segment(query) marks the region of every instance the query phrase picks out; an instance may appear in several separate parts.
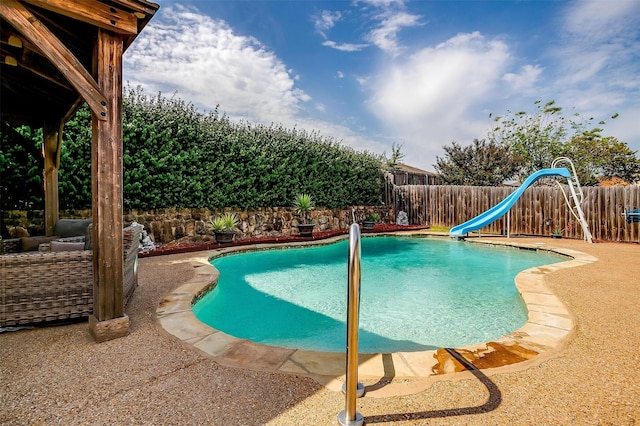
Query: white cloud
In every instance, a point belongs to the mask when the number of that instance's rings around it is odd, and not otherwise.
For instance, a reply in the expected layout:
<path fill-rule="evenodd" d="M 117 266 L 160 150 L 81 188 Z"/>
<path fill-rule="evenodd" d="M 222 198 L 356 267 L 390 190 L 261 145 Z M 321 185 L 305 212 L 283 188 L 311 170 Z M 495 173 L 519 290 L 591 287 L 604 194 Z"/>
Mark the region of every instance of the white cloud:
<path fill-rule="evenodd" d="M 333 48 L 337 50 L 351 52 L 355 51 L 359 51 L 368 46 L 367 44 L 360 44 L 344 43 L 340 44 L 330 40 L 326 40 L 321 44 L 324 46 Z"/>
<path fill-rule="evenodd" d="M 397 135 L 400 142 L 404 142 L 404 151 L 414 164 L 423 164 L 434 159 L 436 154 L 442 155 L 442 146 L 448 144 L 457 136 L 460 144 L 469 144 L 474 137 L 482 137 L 488 123 L 465 118 L 470 109 L 483 101 L 500 82 L 510 58 L 507 46 L 501 41 L 485 39 L 481 34 L 475 32 L 458 35 L 435 47 L 422 48 L 404 61 L 399 61 L 380 71 L 374 80 L 367 84 L 371 94 L 369 109 L 386 125 L 389 134 Z"/>
<path fill-rule="evenodd" d="M 355 3 L 353 4 L 365 4 L 370 5 L 376 7 L 389 7 L 393 5 L 401 6 L 405 5 L 403 0 L 357 0 L 353 2 Z"/>
<path fill-rule="evenodd" d="M 640 12 L 640 3 L 636 0 L 619 0 L 613 1 L 591 0 L 580 0 L 572 3 L 572 5 L 567 9 L 565 17 L 566 31 L 576 36 L 585 43 L 590 43 L 596 40 L 607 40 L 616 36 L 623 28 L 637 20 L 637 17 Z"/>
<path fill-rule="evenodd" d="M 340 79 L 344 78 L 344 73 L 340 71 L 337 71 L 336 76 L 339 80 Z"/>
<path fill-rule="evenodd" d="M 373 44 L 386 53 L 394 56 L 399 54 L 403 49 L 397 35 L 405 28 L 421 25 L 421 16 L 406 12 L 404 2 L 399 0 L 361 0 L 353 2 L 354 6 L 362 6 L 360 11 L 364 13 L 360 16 L 366 26 L 370 24 L 373 28 L 364 35 L 364 40 L 368 43 L 339 43 L 329 40 L 325 31 L 334 27 L 336 23 L 342 19 L 343 15 L 339 12 L 323 11 L 312 18 L 317 32 L 321 34 L 325 41 L 322 45 L 346 52 L 358 51 Z"/>
<path fill-rule="evenodd" d="M 499 41 L 487 41 L 478 32 L 470 34 L 461 34 L 434 48 L 424 48 L 411 55 L 406 61 L 396 63 L 378 75 L 371 101 L 372 112 L 380 111 L 379 118 L 391 124 L 397 123 L 403 126 L 409 125 L 424 116 L 456 117 L 471 103 L 477 100 L 491 89 L 499 78 L 509 58 L 507 46 Z"/>
<path fill-rule="evenodd" d="M 403 28 L 421 25 L 420 20 L 420 16 L 407 13 L 403 11 L 388 11 L 379 16 L 380 22 L 379 26 L 373 30 L 367 35 L 366 39 L 384 51 L 392 55 L 397 55 L 402 50 L 398 40 L 398 34 Z"/>
<path fill-rule="evenodd" d="M 124 56 L 124 77 L 134 85 L 139 84 L 152 93 L 160 91 L 177 92 L 179 97 L 191 101 L 198 106 L 210 110 L 219 104 L 232 117 L 242 118 L 252 121 L 286 121 L 298 112 L 301 103 L 311 100 L 308 95 L 293 84 L 295 79 L 273 52 L 269 51 L 254 38 L 236 34 L 225 22 L 202 15 L 193 9 L 178 6 L 163 9 L 145 29 Z"/>
<path fill-rule="evenodd" d="M 324 9 L 321 13 L 312 17 L 314 24 L 315 30 L 323 36 L 323 38 L 327 38 L 325 32 L 325 31 L 330 29 L 334 27 L 336 23 L 341 20 L 342 16 L 341 12 L 337 11 L 333 12 Z"/>
<path fill-rule="evenodd" d="M 505 82 L 509 83 L 513 90 L 518 91 L 528 91 L 533 88 L 538 78 L 544 69 L 537 65 L 526 65 L 521 68 L 520 73 L 506 73 L 502 78 Z"/>
<path fill-rule="evenodd" d="M 629 61 L 633 56 L 637 57 L 640 41 L 640 1 L 634 0 L 602 1 L 596 0 L 584 0 L 574 2 L 566 9 L 561 26 L 564 30 L 560 43 L 561 47 L 554 52 L 561 63 L 561 71 L 564 76 L 563 83 L 576 84 L 588 81 L 603 71 L 609 73 L 612 68 L 618 68 L 620 72 L 614 74 L 627 75 Z"/>

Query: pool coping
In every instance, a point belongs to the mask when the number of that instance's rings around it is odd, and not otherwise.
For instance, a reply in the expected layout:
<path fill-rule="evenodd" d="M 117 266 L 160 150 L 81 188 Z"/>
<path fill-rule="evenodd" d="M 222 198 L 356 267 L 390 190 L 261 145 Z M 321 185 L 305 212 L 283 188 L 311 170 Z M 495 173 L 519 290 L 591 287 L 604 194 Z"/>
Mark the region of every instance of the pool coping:
<path fill-rule="evenodd" d="M 186 260 L 194 269 L 194 276 L 164 297 L 156 309 L 157 320 L 164 330 L 185 344 L 211 357 L 221 365 L 311 377 L 331 390 L 340 391 L 345 377 L 345 354 L 291 349 L 269 346 L 230 336 L 199 321 L 192 311 L 192 305 L 218 283 L 219 271 L 208 262 L 213 258 L 230 253 L 279 248 L 284 248 L 282 244 L 257 244 L 224 248 L 197 252 Z M 571 249 L 550 247 L 545 243 L 526 244 L 485 238 L 466 240 L 470 243 L 503 246 L 554 253 L 567 256 L 569 260 L 527 269 L 515 275 L 515 284 L 528 309 L 528 320 L 523 327 L 492 341 L 455 348 L 456 352 L 477 368 L 491 373 L 529 368 L 559 354 L 569 341 L 575 330 L 575 320 L 567 308 L 544 284 L 544 275 L 563 269 L 585 265 L 598 261 L 594 256 Z M 375 397 L 413 393 L 424 389 L 436 380 L 468 378 L 469 371 L 444 348 L 434 350 L 380 354 L 359 354 L 358 379 L 367 386 L 367 395 Z M 317 241 L 290 243 L 286 247 L 330 244 L 348 238 L 348 234 Z M 416 236 L 425 237 L 425 232 L 381 233 L 375 235 Z"/>

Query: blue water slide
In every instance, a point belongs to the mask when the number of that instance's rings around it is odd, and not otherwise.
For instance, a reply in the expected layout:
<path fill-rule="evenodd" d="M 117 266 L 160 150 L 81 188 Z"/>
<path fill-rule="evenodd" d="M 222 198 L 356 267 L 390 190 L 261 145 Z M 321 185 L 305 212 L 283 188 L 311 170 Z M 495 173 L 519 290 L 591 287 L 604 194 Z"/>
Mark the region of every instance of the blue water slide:
<path fill-rule="evenodd" d="M 527 188 L 539 179 L 543 177 L 554 176 L 571 177 L 570 171 L 566 168 L 549 168 L 547 169 L 542 169 L 530 175 L 520 187 L 495 206 L 470 220 L 451 228 L 449 235 L 453 237 L 457 236 L 461 236 L 484 227 L 492 223 L 507 213 Z"/>

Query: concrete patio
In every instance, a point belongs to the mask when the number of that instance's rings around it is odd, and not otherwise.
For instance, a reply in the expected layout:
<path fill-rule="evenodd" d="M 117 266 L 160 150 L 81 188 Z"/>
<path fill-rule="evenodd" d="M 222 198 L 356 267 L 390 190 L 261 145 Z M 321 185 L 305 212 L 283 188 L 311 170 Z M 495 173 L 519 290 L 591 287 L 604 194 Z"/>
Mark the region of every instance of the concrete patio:
<path fill-rule="evenodd" d="M 126 311 L 132 322 L 129 336 L 99 344 L 93 342 L 84 323 L 0 333 L 0 387 L 3 396 L 0 423 L 10 425 L 53 424 L 78 425 L 90 424 L 251 425 L 336 424 L 336 416 L 344 407 L 344 395 L 306 375 L 231 366 L 167 332 L 161 325 L 156 311 L 165 296 L 197 277 L 190 260 L 202 252 L 140 259 L 140 285 Z M 366 383 L 372 392 L 356 403 L 367 424 L 418 425 L 556 424 L 636 424 L 640 417 L 640 383 L 637 316 L 640 308 L 640 246 L 636 244 L 588 244 L 582 241 L 541 238 L 495 238 L 497 242 L 536 244 L 578 251 L 597 258 L 597 262 L 551 271 L 544 276 L 544 284 L 564 304 L 575 327 L 565 343 L 553 354 L 502 367 L 440 375 L 436 381 L 408 377 L 378 378 Z"/>

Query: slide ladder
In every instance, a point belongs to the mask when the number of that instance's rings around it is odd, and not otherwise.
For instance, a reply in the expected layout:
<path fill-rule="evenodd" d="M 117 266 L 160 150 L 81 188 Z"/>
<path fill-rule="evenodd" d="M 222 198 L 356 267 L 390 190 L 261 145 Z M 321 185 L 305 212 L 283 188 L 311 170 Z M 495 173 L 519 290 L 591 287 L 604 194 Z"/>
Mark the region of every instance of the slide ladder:
<path fill-rule="evenodd" d="M 564 163 L 568 164 L 571 168 L 572 174 L 567 179 L 574 206 L 572 208 L 566 195 L 561 185 L 558 183 L 572 214 L 578 221 L 581 225 L 584 234 L 584 238 L 587 242 L 592 243 L 592 235 L 590 231 L 581 206 L 584 200 L 584 195 L 573 163 L 568 157 L 559 157 L 554 160 L 551 167 L 556 167 Z"/>

